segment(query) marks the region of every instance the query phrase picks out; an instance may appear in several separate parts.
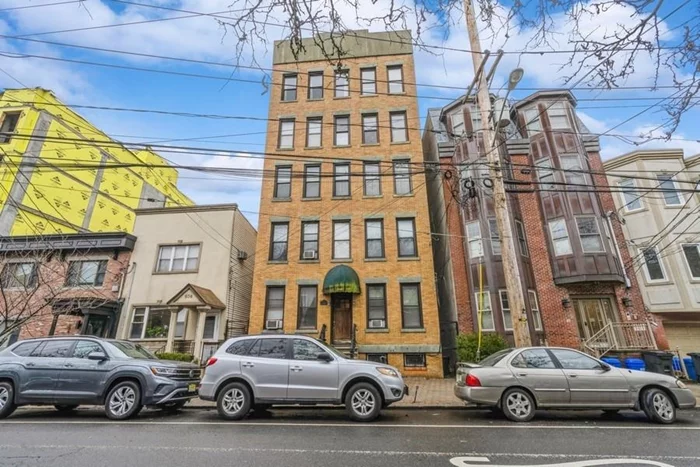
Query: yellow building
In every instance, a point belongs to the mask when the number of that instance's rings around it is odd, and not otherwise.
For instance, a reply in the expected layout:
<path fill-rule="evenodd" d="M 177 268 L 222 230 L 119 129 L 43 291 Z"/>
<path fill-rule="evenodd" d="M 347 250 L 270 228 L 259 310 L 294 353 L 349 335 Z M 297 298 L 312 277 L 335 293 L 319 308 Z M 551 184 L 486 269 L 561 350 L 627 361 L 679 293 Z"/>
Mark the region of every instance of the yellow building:
<path fill-rule="evenodd" d="M 134 209 L 154 207 L 192 205 L 192 201 L 176 188 L 178 172 L 156 153 L 147 150 L 135 151 L 125 148 L 59 101 L 50 90 L 37 89 L 7 89 L 0 96 L 0 236 L 88 232 L 132 231 L 135 217 Z"/>

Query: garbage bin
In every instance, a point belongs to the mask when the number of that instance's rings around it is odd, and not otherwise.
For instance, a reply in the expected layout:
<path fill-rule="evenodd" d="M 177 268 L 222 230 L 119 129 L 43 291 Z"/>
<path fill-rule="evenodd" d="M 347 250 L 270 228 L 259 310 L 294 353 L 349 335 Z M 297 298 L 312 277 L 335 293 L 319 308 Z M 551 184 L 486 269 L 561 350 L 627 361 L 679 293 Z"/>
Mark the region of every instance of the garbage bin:
<path fill-rule="evenodd" d="M 697 381 L 700 382 L 700 353 L 688 353 L 689 356 L 692 357 L 694 366 L 695 374 L 696 372 Z"/>
<path fill-rule="evenodd" d="M 669 375 L 673 375 L 673 360 L 674 354 L 669 352 L 659 351 L 646 351 L 641 353 L 645 363 L 646 371 Z"/>
<path fill-rule="evenodd" d="M 692 357 L 684 357 L 683 360 L 684 363 L 688 374 L 689 379 L 692 381 L 698 381 L 698 377 L 694 360 Z"/>

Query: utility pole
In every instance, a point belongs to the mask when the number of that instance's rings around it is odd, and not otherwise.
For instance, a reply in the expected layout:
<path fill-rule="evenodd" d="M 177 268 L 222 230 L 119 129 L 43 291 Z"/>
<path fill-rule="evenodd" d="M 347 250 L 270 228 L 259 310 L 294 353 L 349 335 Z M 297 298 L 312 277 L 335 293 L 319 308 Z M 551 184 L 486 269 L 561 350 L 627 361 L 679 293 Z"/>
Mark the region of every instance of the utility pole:
<path fill-rule="evenodd" d="M 493 182 L 494 209 L 501 243 L 501 252 L 508 298 L 510 307 L 515 346 L 524 347 L 532 345 L 527 321 L 521 277 L 516 254 L 512 227 L 501 167 L 499 152 L 495 143 L 494 132 L 491 128 L 492 120 L 491 116 L 492 112 L 491 100 L 486 77 L 481 66 L 483 58 L 472 0 L 464 0 L 464 7 L 474 69 L 478 83 L 477 101 L 481 116 L 482 128 L 482 133 L 486 155 L 490 168 L 490 176 Z"/>

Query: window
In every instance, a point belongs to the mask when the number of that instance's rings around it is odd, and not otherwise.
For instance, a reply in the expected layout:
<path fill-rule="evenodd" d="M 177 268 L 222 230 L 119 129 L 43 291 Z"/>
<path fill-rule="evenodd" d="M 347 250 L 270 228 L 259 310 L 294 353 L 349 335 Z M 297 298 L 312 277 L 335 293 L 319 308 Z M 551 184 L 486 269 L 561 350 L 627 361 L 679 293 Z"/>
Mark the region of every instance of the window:
<path fill-rule="evenodd" d="M 319 354 L 320 355 L 327 352 L 311 341 L 300 339 L 293 339 L 293 360 L 312 361 L 318 361 Z"/>
<path fill-rule="evenodd" d="M 407 126 L 407 121 L 406 112 L 391 112 L 390 115 L 391 139 L 392 142 L 404 142 L 408 141 Z"/>
<path fill-rule="evenodd" d="M 401 284 L 401 299 L 402 321 L 402 329 L 419 329 L 423 327 L 421 305 L 420 288 L 420 284 Z"/>
<path fill-rule="evenodd" d="M 334 144 L 337 146 L 346 146 L 350 145 L 349 132 L 349 124 L 350 116 L 336 116 L 334 120 Z"/>
<path fill-rule="evenodd" d="M 531 310 L 532 314 L 533 323 L 536 330 L 541 331 L 542 329 L 542 322 L 541 315 L 535 290 L 528 290 L 528 296 Z"/>
<path fill-rule="evenodd" d="M 482 129 L 480 108 L 474 105 L 470 105 L 469 107 L 472 124 L 472 128 L 474 132 L 478 131 Z"/>
<path fill-rule="evenodd" d="M 196 271 L 198 267 L 200 252 L 200 245 L 194 244 L 190 245 L 178 245 L 160 246 L 156 272 L 185 272 Z"/>
<path fill-rule="evenodd" d="M 552 169 L 552 164 L 550 159 L 544 158 L 534 164 L 538 167 L 537 169 L 537 173 L 539 184 L 539 189 L 542 191 L 550 191 L 555 189 L 555 185 L 552 184 L 555 180 L 554 172 Z"/>
<path fill-rule="evenodd" d="M 350 259 L 351 255 L 350 240 L 350 221 L 333 221 L 333 259 Z"/>
<path fill-rule="evenodd" d="M 362 68 L 361 71 L 361 95 L 371 95 L 376 94 L 376 68 Z"/>
<path fill-rule="evenodd" d="M 152 309 L 147 307 L 140 307 L 134 309 L 132 320 L 130 335 L 130 339 L 155 339 L 166 338 L 168 334 L 168 330 L 170 323 L 170 316 L 171 312 L 167 310 Z"/>
<path fill-rule="evenodd" d="M 387 328 L 386 290 L 386 286 L 383 284 L 372 284 L 367 286 L 367 308 L 368 328 Z"/>
<path fill-rule="evenodd" d="M 273 223 L 272 228 L 270 252 L 270 260 L 275 261 L 287 261 L 288 243 L 288 223 Z"/>
<path fill-rule="evenodd" d="M 145 320 L 146 308 L 135 308 L 133 314 L 130 335 L 129 339 L 138 339 L 142 338 Z"/>
<path fill-rule="evenodd" d="M 188 311 L 185 307 L 177 313 L 176 321 L 176 325 L 174 337 L 177 338 L 184 338 L 185 334 Z"/>
<path fill-rule="evenodd" d="M 249 355 L 250 350 L 257 341 L 256 339 L 244 339 L 235 342 L 230 345 L 226 350 L 227 353 L 234 355 Z"/>
<path fill-rule="evenodd" d="M 548 352 L 544 349 L 533 349 L 529 350 L 524 350 L 511 361 L 511 366 L 518 368 L 545 369 L 555 369 L 556 367 Z"/>
<path fill-rule="evenodd" d="M 73 347 L 74 341 L 68 340 L 53 340 L 49 341 L 46 341 L 38 356 L 44 358 L 64 358 L 69 356 L 71 348 Z"/>
<path fill-rule="evenodd" d="M 18 340 L 21 330 L 21 326 L 17 326 L 17 320 L 12 320 L 4 319 L 0 321 L 0 334 L 4 334 L 0 339 L 0 350 L 3 350 L 7 347 L 13 344 Z M 17 353 L 15 349 L 14 353 Z"/>
<path fill-rule="evenodd" d="M 507 330 L 513 330 L 511 312 L 508 299 L 507 290 L 500 290 L 499 293 L 504 329 Z"/>
<path fill-rule="evenodd" d="M 565 176 L 567 183 L 574 186 L 570 187 L 574 190 L 580 190 L 584 188 L 576 185 L 586 185 L 586 180 L 584 174 L 583 175 L 579 156 L 575 154 L 571 155 L 560 155 L 560 164 Z"/>
<path fill-rule="evenodd" d="M 271 339 L 260 339 L 261 343 L 258 354 L 258 358 L 279 359 L 285 359 L 287 354 L 286 349 L 286 339 Z"/>
<path fill-rule="evenodd" d="M 501 255 L 501 242 L 496 219 L 489 219 L 489 226 L 491 246 L 493 255 Z"/>
<path fill-rule="evenodd" d="M 20 112 L 8 112 L 4 114 L 4 117 L 0 126 L 0 144 L 9 143 L 12 137 L 12 134 L 15 132 L 20 115 Z"/>
<path fill-rule="evenodd" d="M 315 329 L 317 325 L 317 286 L 300 286 L 299 289 L 298 317 L 297 329 Z"/>
<path fill-rule="evenodd" d="M 664 269 L 655 247 L 643 249 L 642 253 L 644 257 L 645 265 L 645 270 L 648 281 L 662 281 L 666 279 Z"/>
<path fill-rule="evenodd" d="M 403 84 L 403 73 L 401 64 L 387 67 L 388 83 L 388 92 L 391 94 L 404 93 Z"/>
<path fill-rule="evenodd" d="M 306 165 L 304 171 L 304 177 L 303 198 L 320 198 L 320 185 L 321 165 Z"/>
<path fill-rule="evenodd" d="M 309 78 L 308 91 L 308 99 L 323 99 L 323 73 L 314 72 L 316 73 L 309 73 L 308 80 Z"/>
<path fill-rule="evenodd" d="M 407 195 L 412 193 L 410 160 L 396 160 L 393 162 L 394 182 L 394 191 L 396 195 Z"/>
<path fill-rule="evenodd" d="M 283 149 L 289 149 L 293 148 L 294 144 L 294 134 L 295 120 L 291 119 L 281 119 L 279 125 L 279 133 L 278 148 Z"/>
<path fill-rule="evenodd" d="M 523 114 L 527 131 L 530 136 L 536 133 L 541 131 L 542 127 L 541 126 L 540 114 L 538 108 L 526 109 Z"/>
<path fill-rule="evenodd" d="M 659 187 L 663 193 L 664 201 L 666 206 L 678 206 L 683 204 L 683 198 L 680 192 L 679 193 L 677 184 L 672 175 L 660 174 L 656 177 L 659 182 Z"/>
<path fill-rule="evenodd" d="M 37 278 L 36 263 L 32 262 L 24 262 L 20 263 L 7 263 L 2 271 L 1 283 L 3 288 L 34 288 L 37 284 Z"/>
<path fill-rule="evenodd" d="M 265 312 L 265 329 L 281 329 L 284 315 L 284 308 L 285 288 L 281 286 L 269 286 L 267 289 L 266 305 Z"/>
<path fill-rule="evenodd" d="M 322 145 L 322 118 L 307 118 L 307 135 L 306 146 L 310 148 L 321 147 Z"/>
<path fill-rule="evenodd" d="M 278 166 L 275 170 L 275 177 L 274 198 L 283 199 L 287 199 L 291 197 L 291 184 L 292 166 Z"/>
<path fill-rule="evenodd" d="M 349 97 L 349 79 L 347 70 L 343 70 L 335 73 L 335 97 Z"/>
<path fill-rule="evenodd" d="M 369 361 L 377 363 L 387 364 L 388 362 L 388 355 L 384 353 L 374 353 L 370 354 L 366 354 L 366 360 Z"/>
<path fill-rule="evenodd" d="M 686 244 L 682 246 L 686 262 L 689 268 L 690 274 L 693 279 L 700 279 L 700 244 Z"/>
<path fill-rule="evenodd" d="M 411 218 L 412 219 L 397 219 L 398 254 L 399 257 L 414 257 L 418 256 L 416 242 L 415 219 Z"/>
<path fill-rule="evenodd" d="M 379 162 L 365 162 L 363 166 L 364 184 L 364 196 L 381 196 L 381 187 L 380 164 Z"/>
<path fill-rule="evenodd" d="M 26 357 L 31 355 L 37 348 L 41 343 L 40 341 L 31 341 L 29 342 L 23 343 L 15 347 L 12 351 L 15 355 L 22 357 Z"/>
<path fill-rule="evenodd" d="M 107 260 L 103 260 L 99 261 L 70 261 L 68 269 L 68 274 L 66 282 L 66 286 L 80 286 L 87 285 L 99 287 L 103 285 L 107 266 Z"/>
<path fill-rule="evenodd" d="M 297 75 L 285 75 L 283 78 L 283 88 L 282 101 L 295 101 L 297 98 Z"/>
<path fill-rule="evenodd" d="M 366 254 L 366 258 L 384 258 L 383 222 L 380 218 L 379 220 L 365 220 Z"/>
<path fill-rule="evenodd" d="M 494 331 L 495 329 L 494 321 L 491 303 L 491 297 L 489 292 L 476 292 L 475 295 L 477 311 L 477 316 L 481 323 L 481 329 L 484 331 Z"/>
<path fill-rule="evenodd" d="M 334 179 L 333 196 L 337 197 L 350 196 L 350 164 L 334 164 Z"/>
<path fill-rule="evenodd" d="M 559 256 L 572 254 L 572 249 L 567 228 L 565 219 L 559 219 L 555 220 L 549 221 L 549 229 L 554 249 L 555 256 Z"/>
<path fill-rule="evenodd" d="M 584 253 L 599 252 L 605 252 L 597 220 L 593 217 L 577 217 L 576 220 L 582 247 Z"/>
<path fill-rule="evenodd" d="M 634 189 L 636 188 L 636 184 L 634 180 L 629 178 L 621 180 L 618 184 L 622 192 L 621 195 L 624 206 L 624 210 L 629 213 L 643 208 L 641 197 Z"/>
<path fill-rule="evenodd" d="M 523 223 L 516 220 L 515 223 L 516 229 L 516 233 L 522 256 L 529 256 L 529 252 Z"/>
<path fill-rule="evenodd" d="M 462 109 L 460 108 L 459 110 L 451 114 L 450 116 L 452 128 L 452 134 L 455 136 L 459 136 L 465 133 L 464 116 Z"/>
<path fill-rule="evenodd" d="M 570 127 L 569 120 L 567 114 L 566 104 L 563 102 L 555 102 L 548 106 L 547 113 L 549 118 L 550 124 L 552 129 L 569 129 Z"/>
<path fill-rule="evenodd" d="M 420 353 L 418 354 L 404 354 L 404 368 L 422 368 L 426 366 L 426 361 L 425 354 Z"/>
<path fill-rule="evenodd" d="M 95 352 L 104 353 L 103 349 L 100 345 L 95 342 L 87 341 L 78 341 L 73 349 L 72 358 L 78 358 L 83 359 L 87 358 L 90 354 Z"/>
<path fill-rule="evenodd" d="M 602 368 L 601 364 L 599 362 L 588 356 L 571 350 L 559 349 L 551 349 L 551 351 L 564 369 L 579 370 L 598 370 Z"/>
<path fill-rule="evenodd" d="M 377 114 L 364 114 L 362 117 L 362 144 L 378 144 L 378 118 Z"/>
<path fill-rule="evenodd" d="M 319 247 L 319 222 L 302 222 L 301 259 L 318 259 Z"/>
<path fill-rule="evenodd" d="M 473 259 L 485 256 L 484 255 L 482 237 L 480 227 L 480 221 L 474 221 L 466 224 L 466 230 L 469 249 L 469 257 Z"/>

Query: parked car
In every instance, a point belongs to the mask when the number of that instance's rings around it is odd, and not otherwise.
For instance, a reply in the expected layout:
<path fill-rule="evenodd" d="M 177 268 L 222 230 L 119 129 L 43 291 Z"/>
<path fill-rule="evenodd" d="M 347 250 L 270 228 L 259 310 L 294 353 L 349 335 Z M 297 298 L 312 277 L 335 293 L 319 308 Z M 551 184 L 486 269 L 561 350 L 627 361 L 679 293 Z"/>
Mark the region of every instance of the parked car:
<path fill-rule="evenodd" d="M 21 341 L 0 352 L 0 419 L 7 417 L 20 405 L 54 405 L 57 410 L 64 412 L 74 410 L 80 405 L 104 405 L 106 414 L 110 419 L 121 420 L 135 416 L 145 406 L 155 406 L 170 410 L 182 408 L 190 399 L 196 397 L 201 371 L 196 365 L 160 360 L 142 346 L 130 342 L 86 337 L 53 337 Z"/>
<path fill-rule="evenodd" d="M 673 377 L 654 373 L 615 368 L 582 352 L 566 348 L 532 347 L 500 351 L 488 357 L 473 368 L 460 368 L 454 390 L 456 396 L 465 401 L 501 410 L 508 419 L 518 422 L 526 422 L 533 418 L 536 409 L 601 409 L 607 413 L 615 413 L 622 409 L 642 410 L 651 421 L 667 424 L 676 421 L 676 409 L 694 408 L 696 404 L 695 396 L 681 381 Z"/>
<path fill-rule="evenodd" d="M 349 359 L 333 348 L 315 339 L 302 336 L 274 335 L 235 337 L 224 343 L 208 361 L 199 390 L 199 397 L 204 400 L 216 401 L 219 415 L 224 419 L 239 420 L 246 416 L 251 409 L 263 410 L 277 404 L 291 405 L 296 404 L 312 405 L 319 404 L 344 405 L 351 420 L 368 422 L 378 417 L 382 408 L 402 399 L 409 392 L 398 369 L 385 364 Z"/>

